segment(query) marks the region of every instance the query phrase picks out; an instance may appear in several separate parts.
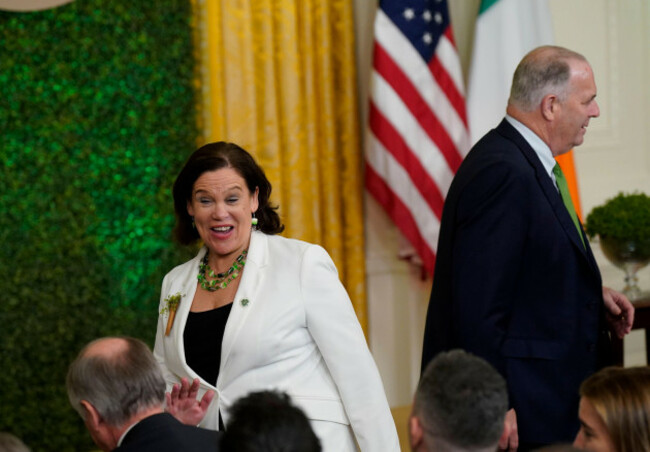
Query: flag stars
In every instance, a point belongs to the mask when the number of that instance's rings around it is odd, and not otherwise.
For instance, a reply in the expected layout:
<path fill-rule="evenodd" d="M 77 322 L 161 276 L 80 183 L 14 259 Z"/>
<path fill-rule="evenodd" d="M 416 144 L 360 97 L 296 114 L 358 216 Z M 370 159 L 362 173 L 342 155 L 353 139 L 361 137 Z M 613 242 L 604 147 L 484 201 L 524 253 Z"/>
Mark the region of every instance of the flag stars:
<path fill-rule="evenodd" d="M 442 24 L 443 22 L 443 17 L 441 13 L 437 12 L 435 13 L 434 19 L 437 24 Z"/>
<path fill-rule="evenodd" d="M 425 10 L 422 15 L 422 19 L 423 18 L 425 22 L 431 22 L 431 21 L 433 18 L 430 10 Z"/>
<path fill-rule="evenodd" d="M 407 20 L 411 20 L 415 18 L 415 12 L 413 8 L 406 8 L 403 13 L 403 17 Z"/>
<path fill-rule="evenodd" d="M 423 34 L 422 40 L 428 45 L 430 45 L 433 41 L 433 39 L 431 33 L 428 32 Z"/>

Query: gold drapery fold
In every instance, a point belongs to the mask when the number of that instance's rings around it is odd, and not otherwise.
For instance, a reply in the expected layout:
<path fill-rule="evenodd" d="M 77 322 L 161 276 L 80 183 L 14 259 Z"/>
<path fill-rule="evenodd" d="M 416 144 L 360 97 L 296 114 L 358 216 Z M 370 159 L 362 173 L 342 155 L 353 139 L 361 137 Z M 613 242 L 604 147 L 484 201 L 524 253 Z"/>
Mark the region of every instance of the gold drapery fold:
<path fill-rule="evenodd" d="M 255 155 L 274 187 L 272 201 L 280 206 L 280 214 L 286 226 L 284 235 L 319 244 L 328 250 L 349 293 L 361 325 L 367 333 L 361 160 L 357 100 L 352 1 L 343 0 L 194 0 L 202 84 L 201 119 L 205 142 L 222 140 L 235 142 Z"/>

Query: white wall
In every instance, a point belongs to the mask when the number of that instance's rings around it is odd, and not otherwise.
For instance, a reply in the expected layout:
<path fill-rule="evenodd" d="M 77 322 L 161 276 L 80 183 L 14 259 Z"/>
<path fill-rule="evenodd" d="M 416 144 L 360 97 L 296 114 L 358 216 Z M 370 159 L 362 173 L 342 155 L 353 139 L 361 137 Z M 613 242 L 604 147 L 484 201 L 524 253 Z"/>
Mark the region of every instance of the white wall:
<path fill-rule="evenodd" d="M 554 23 L 556 43 L 584 54 L 591 63 L 595 73 L 601 114 L 600 118 L 592 120 L 584 144 L 574 151 L 582 205 L 584 214 L 620 191 L 640 190 L 650 194 L 650 161 L 648 112 L 650 108 L 650 89 L 648 85 L 650 70 L 650 3 L 645 0 L 549 0 Z M 418 379 L 423 328 L 431 282 L 420 280 L 419 275 L 396 257 L 401 239 L 395 227 L 374 200 L 366 196 L 366 247 L 370 344 L 381 373 L 391 406 L 408 405 Z M 371 64 L 372 30 L 376 2 L 372 0 L 355 0 L 358 64 L 362 124 L 366 124 L 369 69 Z M 449 0 L 451 18 L 462 65 L 466 75 L 471 53 L 474 23 L 480 0 Z M 623 273 L 605 260 L 597 243 L 593 245 L 605 284 L 617 289 L 623 287 Z M 635 331 L 626 342 L 626 365 L 645 363 L 643 332 Z M 650 267 L 639 271 L 640 286 L 650 290 Z"/>

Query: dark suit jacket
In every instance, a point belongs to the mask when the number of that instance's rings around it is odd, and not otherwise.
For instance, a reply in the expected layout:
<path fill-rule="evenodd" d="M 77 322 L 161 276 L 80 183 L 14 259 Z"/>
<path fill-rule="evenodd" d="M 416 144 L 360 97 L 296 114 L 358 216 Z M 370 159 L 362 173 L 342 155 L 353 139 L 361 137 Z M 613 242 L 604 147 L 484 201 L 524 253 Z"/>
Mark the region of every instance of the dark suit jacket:
<path fill-rule="evenodd" d="M 448 193 L 443 211 L 432 292 L 427 315 L 423 352 L 423 368 L 440 351 L 461 348 L 487 359 L 506 378 L 511 406 L 515 408 L 521 441 L 534 443 L 571 442 L 578 429 L 578 389 L 582 380 L 607 362 L 609 350 L 609 338 L 604 320 L 604 309 L 600 274 L 587 240 L 585 248 L 553 182 L 533 150 L 513 126 L 505 120 L 477 143 L 460 166 Z"/>
<path fill-rule="evenodd" d="M 168 413 L 161 413 L 145 418 L 133 427 L 125 436 L 121 445 L 114 450 L 114 452 L 194 452 L 204 452 L 219 451 L 219 432 L 186 425 L 181 423 Z"/>

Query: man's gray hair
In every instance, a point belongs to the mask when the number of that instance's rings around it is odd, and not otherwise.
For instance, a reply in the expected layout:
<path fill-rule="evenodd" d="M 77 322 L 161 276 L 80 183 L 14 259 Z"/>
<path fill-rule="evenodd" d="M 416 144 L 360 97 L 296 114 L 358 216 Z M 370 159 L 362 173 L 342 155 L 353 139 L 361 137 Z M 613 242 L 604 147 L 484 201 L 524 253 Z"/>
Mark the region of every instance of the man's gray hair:
<path fill-rule="evenodd" d="M 568 95 L 568 82 L 570 78 L 570 67 L 569 62 L 573 60 L 586 61 L 583 55 L 565 48 L 557 46 L 543 46 L 533 50 L 524 57 L 515 70 L 510 94 L 509 103 L 523 111 L 531 111 L 537 108 L 544 97 L 549 94 L 556 94 L 562 102 Z"/>
<path fill-rule="evenodd" d="M 146 409 L 162 406 L 165 396 L 165 383 L 160 367 L 148 346 L 140 340 L 127 337 L 98 339 L 85 346 L 70 366 L 67 376 L 66 385 L 70 402 L 83 418 L 86 416 L 80 401 L 85 400 L 91 404 L 109 425 L 120 426 L 127 422 L 132 416 Z M 125 342 L 124 347 L 115 353 L 87 353 L 88 349 L 99 341 L 107 339 L 120 339 Z"/>
<path fill-rule="evenodd" d="M 414 399 L 414 415 L 419 419 L 423 429 L 426 443 L 437 451 L 460 450 L 494 450 L 503 431 L 505 414 L 508 409 L 508 398 L 505 380 L 489 363 L 480 358 L 461 350 L 439 353 L 429 364 L 422 375 Z"/>

